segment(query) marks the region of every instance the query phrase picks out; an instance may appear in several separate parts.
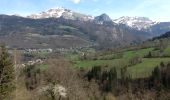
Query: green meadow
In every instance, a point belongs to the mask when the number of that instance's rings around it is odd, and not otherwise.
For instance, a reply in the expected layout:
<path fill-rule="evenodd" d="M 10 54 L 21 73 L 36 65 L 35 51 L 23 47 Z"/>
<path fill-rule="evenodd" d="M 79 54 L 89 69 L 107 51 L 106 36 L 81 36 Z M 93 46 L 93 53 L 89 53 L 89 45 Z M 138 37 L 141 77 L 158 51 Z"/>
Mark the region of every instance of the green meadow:
<path fill-rule="evenodd" d="M 126 50 L 121 52 L 122 55 L 118 59 L 114 56 L 118 54 L 113 52 L 112 53 L 100 56 L 98 56 L 96 60 L 79 60 L 77 59 L 73 61 L 73 63 L 74 67 L 79 68 L 90 68 L 96 66 L 102 66 L 115 67 L 119 70 L 121 68 L 128 65 L 127 70 L 129 74 L 132 78 L 141 78 L 150 76 L 153 70 L 156 66 L 160 65 L 161 62 L 163 62 L 165 63 L 170 61 L 170 57 L 166 57 L 144 58 L 148 53 L 153 51 L 154 53 L 154 48 L 146 48 L 144 49 L 130 50 Z M 141 62 L 134 65 L 129 65 L 129 60 L 135 56 L 140 56 L 142 60 Z M 164 53 L 170 53 L 170 46 L 168 46 L 164 51 Z"/>

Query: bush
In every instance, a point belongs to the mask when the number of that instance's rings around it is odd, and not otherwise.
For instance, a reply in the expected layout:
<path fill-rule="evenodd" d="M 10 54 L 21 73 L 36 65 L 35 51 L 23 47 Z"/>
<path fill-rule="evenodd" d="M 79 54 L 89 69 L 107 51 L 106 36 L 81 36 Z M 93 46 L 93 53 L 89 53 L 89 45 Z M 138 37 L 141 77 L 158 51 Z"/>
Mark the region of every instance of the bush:
<path fill-rule="evenodd" d="M 142 57 L 141 57 L 137 55 L 133 57 L 129 60 L 129 62 L 130 66 L 135 65 L 142 62 Z"/>

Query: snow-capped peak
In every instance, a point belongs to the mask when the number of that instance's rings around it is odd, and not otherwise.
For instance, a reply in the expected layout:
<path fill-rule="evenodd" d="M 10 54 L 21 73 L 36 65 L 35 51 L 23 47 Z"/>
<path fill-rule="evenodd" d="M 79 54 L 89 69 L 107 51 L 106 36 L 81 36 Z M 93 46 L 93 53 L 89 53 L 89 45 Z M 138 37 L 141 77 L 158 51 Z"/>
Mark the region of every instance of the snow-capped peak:
<path fill-rule="evenodd" d="M 29 18 L 38 19 L 49 18 L 53 18 L 51 17 L 56 18 L 60 18 L 61 17 L 66 19 L 79 20 L 86 21 L 95 19 L 94 18 L 94 17 L 87 15 L 81 14 L 65 8 L 61 7 L 55 7 L 57 8 L 52 8 L 44 12 L 43 12 L 37 14 L 33 14 L 29 16 L 26 16 Z"/>
<path fill-rule="evenodd" d="M 62 8 L 57 8 L 59 7 L 55 8 L 52 8 L 47 11 L 47 12 L 50 16 L 51 17 L 61 17 L 64 12 L 68 11 L 69 13 L 69 10 Z M 70 12 L 71 12 L 71 11 L 70 10 Z"/>
<path fill-rule="evenodd" d="M 132 17 L 125 16 L 121 17 L 112 21 L 116 22 L 114 23 L 120 24 L 124 24 L 132 28 L 139 29 L 137 30 L 146 29 L 153 25 L 157 23 L 158 22 L 155 22 L 146 17 Z"/>
<path fill-rule="evenodd" d="M 31 14 L 30 16 L 26 16 L 29 18 L 38 19 L 44 18 L 48 18 L 52 17 L 57 18 L 61 17 L 64 12 L 72 13 L 72 11 L 64 8 L 62 7 L 55 7 L 57 8 L 52 8 L 44 12 L 39 13 L 35 14 Z"/>

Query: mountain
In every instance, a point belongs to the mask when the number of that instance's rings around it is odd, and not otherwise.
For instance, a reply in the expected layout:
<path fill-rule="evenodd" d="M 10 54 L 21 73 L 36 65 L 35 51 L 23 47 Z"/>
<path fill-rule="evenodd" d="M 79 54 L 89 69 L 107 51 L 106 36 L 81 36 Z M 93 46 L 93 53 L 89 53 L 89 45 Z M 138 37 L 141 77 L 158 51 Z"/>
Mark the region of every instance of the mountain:
<path fill-rule="evenodd" d="M 150 35 L 152 37 L 158 36 L 165 33 L 165 32 L 170 31 L 170 22 L 157 22 L 153 21 L 146 17 L 133 17 L 123 16 L 125 17 L 121 17 L 117 19 L 113 20 L 113 22 L 114 22 L 120 25 L 120 24 L 128 26 L 130 28 L 132 28 L 140 31 L 147 32 L 149 36 Z"/>
<path fill-rule="evenodd" d="M 107 14 L 103 14 L 99 16 L 96 16 L 94 19 L 94 20 L 96 23 L 101 24 L 105 23 L 106 22 L 112 22 L 112 20 Z"/>
<path fill-rule="evenodd" d="M 141 31 L 136 33 L 143 33 L 145 36 L 148 35 L 147 37 L 150 38 L 161 35 L 162 34 L 170 30 L 170 22 L 157 22 L 153 21 L 146 17 L 132 17 L 124 16 L 117 19 L 112 20 L 107 14 L 103 14 L 99 16 L 94 17 L 89 15 L 82 14 L 62 7 L 55 7 L 57 8 L 52 8 L 44 12 L 39 13 L 35 14 L 32 14 L 26 17 L 27 18 L 36 19 L 53 18 L 61 18 L 71 20 L 87 21 L 91 21 L 97 24 L 101 24 L 102 25 L 103 23 L 112 24 L 116 24 L 120 27 L 128 27 L 134 30 Z"/>
<path fill-rule="evenodd" d="M 170 38 L 170 31 L 168 32 L 166 32 L 166 33 L 159 36 L 153 38 L 153 40 L 157 39 L 161 39 Z"/>
<path fill-rule="evenodd" d="M 52 8 L 44 12 L 43 12 L 36 14 L 32 14 L 26 17 L 28 18 L 37 19 L 52 18 L 61 18 L 61 17 L 65 19 L 77 20 L 86 21 L 92 20 L 94 18 L 92 16 L 81 14 L 65 8 L 61 7 L 55 7 L 57 8 Z"/>
<path fill-rule="evenodd" d="M 123 17 L 118 20 L 112 20 L 107 14 L 103 14 L 95 17 L 75 12 L 71 10 L 60 7 L 56 7 L 58 8 L 53 8 L 41 13 L 36 14 L 32 14 L 26 17 L 23 17 L 15 15 L 10 16 L 8 15 L 0 15 L 0 42 L 6 42 L 9 46 L 17 48 L 66 48 L 81 47 L 94 46 L 100 48 L 110 48 L 118 46 L 128 45 L 132 43 L 139 43 L 147 39 L 160 34 L 165 33 L 165 31 L 169 30 L 170 23 L 168 22 L 155 23 L 147 18 L 142 17 L 138 18 L 137 17 L 131 18 L 127 17 Z"/>
<path fill-rule="evenodd" d="M 145 37 L 140 34 L 144 34 L 145 33 L 132 29 L 130 29 L 124 26 L 119 27 L 121 26 L 115 25 L 112 21 L 108 23 L 108 22 L 102 24 L 102 25 L 97 23 L 94 21 L 74 20 L 70 19 L 66 19 L 62 17 L 58 18 L 43 18 L 37 19 L 20 17 L 16 16 L 0 15 L 0 22 L 1 26 L 0 35 L 0 42 L 4 42 L 8 45 L 12 47 L 19 48 L 63 48 L 78 47 L 82 47 L 89 46 L 93 44 L 97 45 L 97 47 L 102 48 L 110 48 L 117 46 L 126 45 L 132 43 L 137 43 L 145 39 Z"/>
<path fill-rule="evenodd" d="M 117 19 L 116 19 L 112 21 L 118 24 L 124 24 L 130 27 L 138 30 L 147 29 L 156 24 L 157 24 L 157 23 L 153 21 L 148 18 L 144 17 L 132 17 L 125 16 L 121 17 Z"/>
<path fill-rule="evenodd" d="M 158 36 L 167 32 L 170 31 L 170 22 L 160 22 L 154 25 L 149 29 L 145 30 L 148 32 L 154 35 L 154 36 Z"/>

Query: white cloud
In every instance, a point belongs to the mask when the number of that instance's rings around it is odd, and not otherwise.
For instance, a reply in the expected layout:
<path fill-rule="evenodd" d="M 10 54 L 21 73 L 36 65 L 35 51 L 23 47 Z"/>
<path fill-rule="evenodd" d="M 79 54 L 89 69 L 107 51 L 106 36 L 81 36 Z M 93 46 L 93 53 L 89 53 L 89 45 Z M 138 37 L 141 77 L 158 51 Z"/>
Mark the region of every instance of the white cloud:
<path fill-rule="evenodd" d="M 76 4 L 80 3 L 81 0 L 70 0 Z"/>

